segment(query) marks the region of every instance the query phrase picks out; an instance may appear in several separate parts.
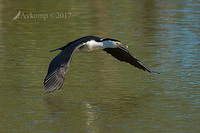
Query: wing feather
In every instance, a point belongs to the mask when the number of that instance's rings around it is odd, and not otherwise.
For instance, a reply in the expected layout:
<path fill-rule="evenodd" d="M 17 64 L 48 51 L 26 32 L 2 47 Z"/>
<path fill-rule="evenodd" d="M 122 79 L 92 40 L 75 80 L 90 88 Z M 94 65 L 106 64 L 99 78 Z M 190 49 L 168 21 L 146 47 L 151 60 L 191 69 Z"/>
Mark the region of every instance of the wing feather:
<path fill-rule="evenodd" d="M 90 40 L 94 40 L 100 42 L 101 40 L 101 38 L 93 36 L 86 36 L 84 37 L 83 37 L 71 42 L 64 46 L 60 48 L 53 50 L 49 51 L 52 52 L 58 50 L 62 50 L 51 62 L 49 65 L 48 71 L 46 76 L 44 80 L 44 86 L 45 90 L 47 93 L 52 92 L 61 88 L 65 79 L 66 74 L 69 68 L 70 64 L 73 54 L 75 51 L 77 49 L 86 44 L 84 43 Z"/>
<path fill-rule="evenodd" d="M 55 90 L 59 90 L 62 86 L 65 79 L 66 74 L 69 68 L 72 57 L 75 50 L 85 44 L 80 44 L 82 45 L 73 45 L 69 47 L 67 47 L 56 56 L 51 62 L 49 66 L 48 72 L 46 78 L 45 76 L 44 82 L 45 92 L 47 93 L 55 91 Z"/>
<path fill-rule="evenodd" d="M 157 72 L 152 71 L 148 68 L 134 56 L 126 49 L 122 47 L 118 46 L 120 47 L 114 48 L 108 48 L 102 49 L 105 51 L 110 54 L 114 57 L 119 60 L 130 64 L 136 67 L 145 71 L 147 71 L 151 73 L 159 73 Z"/>

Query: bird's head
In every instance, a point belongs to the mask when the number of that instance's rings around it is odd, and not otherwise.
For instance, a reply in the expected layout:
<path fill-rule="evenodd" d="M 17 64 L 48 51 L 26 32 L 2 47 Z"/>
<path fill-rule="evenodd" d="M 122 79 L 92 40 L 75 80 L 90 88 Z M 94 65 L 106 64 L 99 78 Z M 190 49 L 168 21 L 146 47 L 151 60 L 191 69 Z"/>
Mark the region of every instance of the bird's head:
<path fill-rule="evenodd" d="M 121 43 L 121 41 L 114 39 L 108 38 L 106 38 L 102 40 L 104 46 L 107 47 L 114 48 L 119 47 L 128 48 L 128 46 Z"/>

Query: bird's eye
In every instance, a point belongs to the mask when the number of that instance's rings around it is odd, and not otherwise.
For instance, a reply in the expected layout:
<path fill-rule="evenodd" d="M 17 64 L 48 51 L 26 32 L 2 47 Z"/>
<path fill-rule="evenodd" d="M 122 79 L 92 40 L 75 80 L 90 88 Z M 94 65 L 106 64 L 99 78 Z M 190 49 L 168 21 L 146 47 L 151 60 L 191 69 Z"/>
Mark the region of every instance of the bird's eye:
<path fill-rule="evenodd" d="M 115 43 L 118 45 L 121 43 L 119 42 Z"/>

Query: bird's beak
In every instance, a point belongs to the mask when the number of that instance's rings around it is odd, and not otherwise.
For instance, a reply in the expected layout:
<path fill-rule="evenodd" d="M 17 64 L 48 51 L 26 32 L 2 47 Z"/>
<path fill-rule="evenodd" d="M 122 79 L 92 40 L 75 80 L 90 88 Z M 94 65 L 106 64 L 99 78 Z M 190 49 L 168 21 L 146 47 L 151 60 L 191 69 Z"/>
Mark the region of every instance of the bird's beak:
<path fill-rule="evenodd" d="M 116 45 L 118 46 L 117 47 L 129 48 L 128 47 L 128 46 L 121 43 L 120 43 Z"/>

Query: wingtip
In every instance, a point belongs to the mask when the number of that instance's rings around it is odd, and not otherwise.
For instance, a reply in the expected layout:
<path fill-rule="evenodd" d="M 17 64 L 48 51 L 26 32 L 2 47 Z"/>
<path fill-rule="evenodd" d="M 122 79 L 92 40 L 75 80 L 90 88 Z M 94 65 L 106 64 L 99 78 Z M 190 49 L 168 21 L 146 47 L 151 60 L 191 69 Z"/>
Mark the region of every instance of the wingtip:
<path fill-rule="evenodd" d="M 161 74 L 160 72 L 152 71 L 149 73 Z"/>
<path fill-rule="evenodd" d="M 51 91 L 45 87 L 44 88 L 44 92 L 47 93 L 51 93 L 53 91 Z"/>
<path fill-rule="evenodd" d="M 148 68 L 142 70 L 146 71 L 150 73 L 161 74 L 160 72 L 153 71 Z"/>
<path fill-rule="evenodd" d="M 64 80 L 60 80 L 56 78 L 55 80 L 55 73 L 53 73 L 45 77 L 44 82 L 44 89 L 45 93 L 50 93 L 60 89 L 62 87 Z"/>
<path fill-rule="evenodd" d="M 53 88 L 48 88 L 44 87 L 45 94 L 46 93 L 50 93 L 60 89 L 61 88 L 55 88 L 51 89 Z"/>

